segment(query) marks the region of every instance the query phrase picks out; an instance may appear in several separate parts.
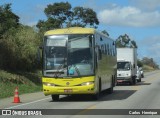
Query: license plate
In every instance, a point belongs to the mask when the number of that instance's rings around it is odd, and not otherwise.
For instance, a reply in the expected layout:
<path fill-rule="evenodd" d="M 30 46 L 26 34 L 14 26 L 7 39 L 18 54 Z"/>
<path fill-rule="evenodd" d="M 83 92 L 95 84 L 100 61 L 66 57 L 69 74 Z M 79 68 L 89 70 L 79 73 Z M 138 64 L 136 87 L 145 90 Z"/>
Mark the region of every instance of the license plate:
<path fill-rule="evenodd" d="M 64 92 L 66 93 L 70 93 L 74 90 L 70 89 L 64 89 Z"/>
<path fill-rule="evenodd" d="M 123 82 L 123 80 L 117 80 L 117 82 Z"/>

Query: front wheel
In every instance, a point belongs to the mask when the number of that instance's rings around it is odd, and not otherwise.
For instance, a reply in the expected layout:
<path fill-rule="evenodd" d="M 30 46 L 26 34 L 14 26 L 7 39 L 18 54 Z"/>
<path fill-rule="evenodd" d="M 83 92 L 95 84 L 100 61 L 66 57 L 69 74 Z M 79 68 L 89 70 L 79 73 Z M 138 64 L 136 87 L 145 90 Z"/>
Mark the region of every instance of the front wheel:
<path fill-rule="evenodd" d="M 117 78 L 114 74 L 114 78 L 113 87 L 114 87 L 118 85 Z"/>
<path fill-rule="evenodd" d="M 140 78 L 136 81 L 141 82 L 141 78 Z"/>
<path fill-rule="evenodd" d="M 144 74 L 142 74 L 141 77 L 144 78 Z"/>
<path fill-rule="evenodd" d="M 59 99 L 59 95 L 51 95 L 53 101 L 58 101 Z"/>
<path fill-rule="evenodd" d="M 100 96 L 99 92 L 97 93 L 93 95 L 92 96 L 93 101 L 94 100 L 98 100 Z"/>
<path fill-rule="evenodd" d="M 92 97 L 94 100 L 98 100 L 100 98 L 101 88 L 101 79 L 99 79 L 99 83 L 98 90 L 96 94 L 92 95 Z"/>
<path fill-rule="evenodd" d="M 113 93 L 113 88 L 115 84 L 114 79 L 113 81 L 113 76 L 112 79 L 111 87 L 107 90 L 109 94 Z"/>

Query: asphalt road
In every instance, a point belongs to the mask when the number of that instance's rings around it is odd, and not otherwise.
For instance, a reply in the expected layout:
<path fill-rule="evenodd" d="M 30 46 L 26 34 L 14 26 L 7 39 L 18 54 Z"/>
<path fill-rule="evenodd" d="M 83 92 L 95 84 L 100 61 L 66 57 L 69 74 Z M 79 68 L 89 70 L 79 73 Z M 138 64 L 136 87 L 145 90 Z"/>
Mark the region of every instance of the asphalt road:
<path fill-rule="evenodd" d="M 9 117 L 14 118 L 12 117 L 19 118 L 23 117 L 52 118 L 68 118 L 72 117 L 75 118 L 88 117 L 92 117 L 99 118 L 97 117 L 112 118 L 160 118 L 160 76 L 160 71 L 156 71 L 152 72 L 144 73 L 145 78 L 142 78 L 142 82 L 138 83 L 135 85 L 131 86 L 127 84 L 121 84 L 115 87 L 114 90 L 113 94 L 107 94 L 106 92 L 102 92 L 100 99 L 96 101 L 93 101 L 90 97 L 86 96 L 61 96 L 61 97 L 60 101 L 56 102 L 52 100 L 50 96 L 44 96 L 42 92 L 22 95 L 20 97 L 21 103 L 18 104 L 12 103 L 13 99 L 13 97 L 5 99 L 1 99 L 0 102 L 0 108 L 3 109 L 10 109 L 21 110 L 20 115 L 23 111 L 24 115 L 26 112 L 22 109 L 27 109 L 33 111 L 33 110 L 38 111 L 38 110 L 42 112 L 35 112 L 41 114 L 39 113 L 45 114 L 43 113 L 50 114 L 55 114 L 57 115 L 53 115 L 31 116 L 0 116 L 1 117 L 7 118 Z M 157 113 L 158 115 L 151 115 Z M 49 110 L 44 110 L 47 109 Z M 61 109 L 63 110 L 58 110 Z M 28 115 L 28 110 L 27 113 Z M 86 114 L 88 115 L 83 115 Z"/>

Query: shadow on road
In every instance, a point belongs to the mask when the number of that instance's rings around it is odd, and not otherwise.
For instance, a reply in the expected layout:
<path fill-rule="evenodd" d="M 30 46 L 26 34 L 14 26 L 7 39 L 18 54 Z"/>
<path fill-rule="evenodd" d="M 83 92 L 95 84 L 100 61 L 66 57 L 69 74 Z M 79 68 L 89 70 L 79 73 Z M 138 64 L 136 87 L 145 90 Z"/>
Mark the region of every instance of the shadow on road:
<path fill-rule="evenodd" d="M 131 85 L 128 83 L 118 83 L 117 87 L 118 86 L 136 86 L 147 85 L 151 85 L 151 83 L 147 83 L 144 81 L 140 81 L 142 82 L 137 82 L 136 85 Z"/>
<path fill-rule="evenodd" d="M 137 90 L 114 90 L 114 92 L 112 94 L 108 95 L 106 95 L 102 93 L 102 96 L 100 100 L 98 101 L 104 101 L 117 100 L 121 100 L 126 99 L 135 93 Z"/>
<path fill-rule="evenodd" d="M 136 92 L 136 90 L 113 90 L 115 91 L 111 94 L 109 94 L 105 91 L 101 92 L 100 97 L 98 100 L 93 100 L 92 96 L 86 95 L 74 95 L 66 96 L 62 98 L 59 99 L 59 101 L 49 101 L 52 102 L 91 102 L 95 101 L 93 102 L 104 101 L 108 101 L 117 100 L 121 100 L 126 99 Z"/>
<path fill-rule="evenodd" d="M 121 100 L 126 99 L 135 93 L 138 90 L 113 90 L 115 91 L 111 94 L 108 94 L 107 91 L 105 91 L 101 92 L 100 97 L 98 100 L 93 100 L 92 96 L 88 95 L 72 95 L 64 97 L 60 99 L 58 100 L 60 101 L 49 101 L 52 102 L 86 102 L 101 101 L 106 101 L 117 100 Z M 151 85 L 151 83 L 147 83 L 144 81 L 140 81 L 142 82 L 137 82 L 137 84 L 135 85 L 130 85 L 127 83 L 121 83 L 116 86 L 138 86 Z"/>
<path fill-rule="evenodd" d="M 147 85 L 151 85 L 151 83 L 147 83 L 144 81 L 142 81 L 138 83 L 137 82 L 136 86 Z"/>

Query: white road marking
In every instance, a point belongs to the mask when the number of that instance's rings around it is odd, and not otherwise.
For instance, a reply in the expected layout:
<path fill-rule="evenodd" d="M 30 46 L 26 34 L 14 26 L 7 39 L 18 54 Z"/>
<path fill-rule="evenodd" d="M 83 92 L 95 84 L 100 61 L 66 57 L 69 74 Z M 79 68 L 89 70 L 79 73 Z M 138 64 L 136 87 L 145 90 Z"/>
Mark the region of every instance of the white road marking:
<path fill-rule="evenodd" d="M 30 104 L 31 104 L 45 100 L 50 99 L 52 98 L 49 97 L 47 98 L 46 98 L 38 100 L 31 102 L 26 103 L 14 106 L 6 108 L 4 109 L 10 109 L 18 107 L 23 106 Z"/>

